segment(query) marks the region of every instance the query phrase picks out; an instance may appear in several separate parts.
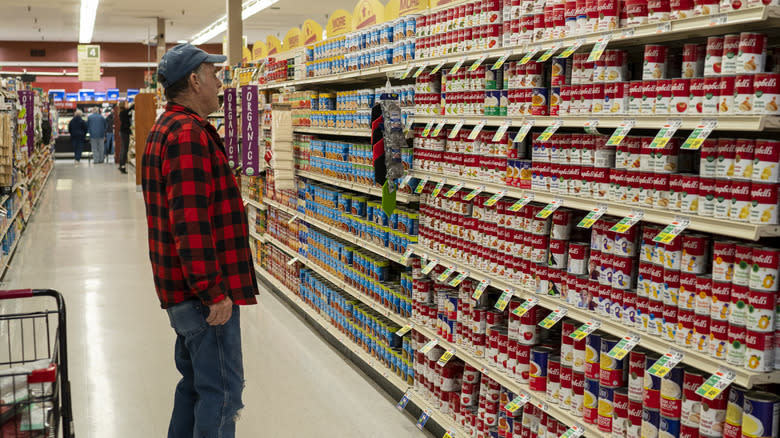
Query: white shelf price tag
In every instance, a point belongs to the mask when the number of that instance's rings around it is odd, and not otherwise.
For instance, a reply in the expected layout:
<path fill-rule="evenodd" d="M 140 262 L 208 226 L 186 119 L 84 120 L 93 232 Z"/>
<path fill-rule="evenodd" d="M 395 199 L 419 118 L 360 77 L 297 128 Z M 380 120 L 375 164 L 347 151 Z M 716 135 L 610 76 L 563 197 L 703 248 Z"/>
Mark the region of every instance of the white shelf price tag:
<path fill-rule="evenodd" d="M 432 193 L 433 198 L 434 197 L 438 197 L 443 187 L 446 183 L 446 179 L 443 179 L 437 183 Z"/>
<path fill-rule="evenodd" d="M 490 207 L 494 205 L 502 198 L 506 195 L 506 191 L 505 190 L 501 190 L 495 194 L 485 202 L 485 206 Z"/>
<path fill-rule="evenodd" d="M 433 130 L 431 134 L 432 137 L 438 137 L 442 130 L 446 124 L 446 122 L 442 122 L 439 122 Z"/>
<path fill-rule="evenodd" d="M 482 63 L 488 58 L 488 54 L 484 54 L 481 56 L 476 60 L 472 64 L 469 68 L 468 70 L 469 72 L 473 72 L 477 70 Z"/>
<path fill-rule="evenodd" d="M 462 281 L 470 275 L 470 271 L 463 271 L 465 272 L 461 272 L 451 280 L 448 284 L 453 287 L 457 287 Z"/>
<path fill-rule="evenodd" d="M 400 79 L 402 79 L 402 80 L 407 78 L 413 69 L 414 67 L 410 65 L 410 66 L 406 68 L 402 74 L 401 73 Z"/>
<path fill-rule="evenodd" d="M 712 26 L 725 24 L 728 22 L 728 18 L 727 14 L 723 13 L 719 13 L 721 14 L 714 14 L 710 16 L 710 20 L 709 25 Z"/>
<path fill-rule="evenodd" d="M 585 38 L 581 38 L 581 39 L 576 40 L 575 44 L 565 49 L 562 53 L 557 56 L 557 58 L 568 58 L 574 54 L 585 42 Z"/>
<path fill-rule="evenodd" d="M 428 181 L 428 179 L 427 177 L 423 177 L 419 182 L 416 188 L 415 189 L 415 193 L 417 194 L 421 194 Z"/>
<path fill-rule="evenodd" d="M 295 214 L 292 218 L 287 221 L 288 225 L 291 224 L 298 219 L 299 219 L 299 215 Z"/>
<path fill-rule="evenodd" d="M 572 333 L 571 332 L 570 337 L 576 341 L 580 341 L 590 334 L 596 330 L 601 327 L 601 322 L 597 320 L 593 321 L 588 321 L 582 325 Z"/>
<path fill-rule="evenodd" d="M 413 253 L 413 249 L 412 247 L 408 247 L 399 260 L 399 263 L 405 266 L 409 258 Z"/>
<path fill-rule="evenodd" d="M 710 400 L 713 400 L 733 382 L 736 378 L 736 372 L 726 368 L 719 368 L 716 372 L 705 381 L 696 391 L 697 394 Z"/>
<path fill-rule="evenodd" d="M 398 410 L 403 411 L 406 407 L 408 404 L 409 400 L 408 393 L 405 393 L 399 401 L 396 406 Z"/>
<path fill-rule="evenodd" d="M 500 311 L 504 311 L 511 299 L 514 294 L 512 290 L 507 288 L 503 291 L 501 295 L 497 301 L 494 307 Z"/>
<path fill-rule="evenodd" d="M 557 45 L 554 45 L 551 47 L 540 56 L 537 61 L 540 62 L 545 62 L 551 58 L 555 53 L 557 51 L 558 47 Z"/>
<path fill-rule="evenodd" d="M 534 195 L 535 194 L 531 193 L 525 195 L 511 206 L 510 205 L 509 210 L 512 212 L 517 212 L 527 205 L 528 204 L 534 199 Z"/>
<path fill-rule="evenodd" d="M 622 219 L 609 230 L 622 234 L 625 233 L 633 226 L 637 223 L 643 218 L 644 212 L 641 210 L 632 210 L 632 212 L 628 215 Z"/>
<path fill-rule="evenodd" d="M 451 130 L 448 136 L 449 139 L 454 139 L 457 135 L 465 123 L 465 119 L 460 119 L 454 126 Z"/>
<path fill-rule="evenodd" d="M 408 132 L 411 128 L 413 124 L 414 123 L 413 118 L 410 114 L 409 116 L 407 116 L 404 128 L 404 133 Z"/>
<path fill-rule="evenodd" d="M 597 129 L 598 123 L 599 123 L 598 119 L 589 119 L 584 123 L 583 127 L 586 133 L 589 134 L 594 135 L 598 135 L 600 134 Z"/>
<path fill-rule="evenodd" d="M 424 410 L 420 416 L 417 421 L 416 426 L 419 430 L 423 430 L 425 425 L 430 417 L 430 410 L 426 409 L 427 410 Z"/>
<path fill-rule="evenodd" d="M 289 266 L 293 265 L 297 260 L 298 262 L 298 257 L 295 257 L 293 258 L 287 262 L 288 267 Z"/>
<path fill-rule="evenodd" d="M 425 126 L 422 133 L 422 137 L 428 137 L 433 127 L 434 121 L 429 121 Z"/>
<path fill-rule="evenodd" d="M 402 337 L 405 335 L 414 328 L 414 324 L 413 323 L 409 323 L 403 327 L 398 330 L 395 334 L 400 337 Z"/>
<path fill-rule="evenodd" d="M 480 282 L 476 288 L 472 296 L 473 299 L 478 300 L 480 299 L 484 292 L 490 284 L 492 282 L 488 279 L 485 279 Z"/>
<path fill-rule="evenodd" d="M 447 191 L 444 196 L 447 198 L 451 198 L 453 196 L 464 187 L 465 183 L 461 181 L 459 182 L 458 182 Z"/>
<path fill-rule="evenodd" d="M 458 60 L 451 70 L 450 69 L 450 74 L 456 74 L 460 69 L 467 59 L 463 58 L 459 60 Z"/>
<path fill-rule="evenodd" d="M 539 401 L 539 402 L 535 404 L 536 407 L 546 413 L 549 409 L 548 405 L 544 402 L 543 401 Z"/>
<path fill-rule="evenodd" d="M 639 343 L 640 339 L 640 335 L 632 333 L 629 334 L 623 337 L 607 354 L 608 356 L 618 360 L 622 359 Z"/>
<path fill-rule="evenodd" d="M 498 142 L 502 140 L 506 132 L 510 126 L 512 122 L 509 118 L 508 120 L 506 120 L 501 124 L 496 132 L 493 137 L 493 142 Z"/>
<path fill-rule="evenodd" d="M 663 126 L 659 131 L 653 140 L 649 147 L 655 149 L 664 148 L 668 142 L 674 135 L 680 127 L 682 123 L 682 119 L 670 119 Z"/>
<path fill-rule="evenodd" d="M 539 141 L 548 141 L 554 134 L 563 124 L 563 120 L 557 119 L 553 124 L 549 126 L 541 133 L 539 137 Z"/>
<path fill-rule="evenodd" d="M 609 146 L 618 146 L 625 138 L 636 123 L 636 119 L 633 118 L 629 119 L 625 119 L 615 130 L 608 140 L 606 144 Z"/>
<path fill-rule="evenodd" d="M 676 218 L 673 222 L 666 227 L 653 238 L 653 242 L 659 242 L 657 243 L 667 244 L 671 243 L 674 239 L 676 237 L 690 225 L 690 220 L 686 218 Z"/>
<path fill-rule="evenodd" d="M 486 189 L 484 185 L 480 185 L 480 186 L 474 189 L 468 194 L 464 197 L 464 201 L 470 201 L 479 194 Z"/>
<path fill-rule="evenodd" d="M 671 351 L 664 354 L 648 369 L 648 373 L 657 377 L 662 378 L 666 376 L 675 366 L 681 362 L 684 357 L 684 353 L 673 349 Z"/>
<path fill-rule="evenodd" d="M 518 412 L 517 411 L 530 401 L 530 396 L 525 393 L 520 393 L 511 401 L 505 406 L 505 409 L 512 413 Z"/>
<path fill-rule="evenodd" d="M 521 317 L 531 309 L 539 303 L 539 298 L 531 297 L 523 302 L 518 307 L 514 309 L 512 313 L 517 316 Z"/>
<path fill-rule="evenodd" d="M 555 309 L 543 320 L 538 324 L 539 326 L 547 329 L 551 328 L 567 314 L 568 308 L 558 308 Z"/>
<path fill-rule="evenodd" d="M 432 259 L 424 268 L 423 266 L 422 273 L 425 275 L 429 274 L 435 267 L 438 263 L 438 259 Z"/>
<path fill-rule="evenodd" d="M 420 348 L 420 352 L 425 354 L 432 350 L 438 343 L 438 339 L 432 339 Z"/>
<path fill-rule="evenodd" d="M 449 277 L 455 270 L 455 266 L 449 266 L 436 278 L 440 282 L 445 282 Z"/>
<path fill-rule="evenodd" d="M 437 365 L 442 367 L 446 365 L 455 354 L 455 349 L 453 348 L 448 348 L 437 361 Z"/>
<path fill-rule="evenodd" d="M 526 137 L 530 130 L 535 124 L 535 119 L 526 119 L 522 124 L 520 129 L 517 134 L 513 140 L 514 143 L 518 143 L 523 141 Z"/>
<path fill-rule="evenodd" d="M 598 219 L 602 216 L 607 212 L 608 208 L 606 204 L 597 204 L 597 207 L 590 211 L 577 225 L 577 227 L 586 229 L 590 229 Z"/>
<path fill-rule="evenodd" d="M 523 58 L 517 63 L 520 65 L 524 65 L 531 61 L 536 54 L 541 50 L 541 45 L 537 44 L 530 48 L 530 51 L 525 54 Z"/>
<path fill-rule="evenodd" d="M 661 23 L 657 25 L 656 29 L 656 33 L 658 34 L 665 33 L 671 31 L 671 22 L 667 21 Z"/>
<path fill-rule="evenodd" d="M 717 125 L 718 121 L 714 119 L 707 120 L 703 120 L 691 133 L 682 145 L 680 149 L 689 150 L 698 150 Z"/>
<path fill-rule="evenodd" d="M 559 438 L 578 438 L 584 434 L 585 429 L 582 427 L 578 425 L 574 425 L 564 432 Z"/>
<path fill-rule="evenodd" d="M 563 205 L 563 199 L 559 198 L 555 198 L 552 202 L 548 204 L 538 213 L 537 212 L 536 218 L 542 219 L 546 219 L 556 211 L 559 207 Z"/>
<path fill-rule="evenodd" d="M 502 56 L 498 58 L 491 68 L 491 70 L 497 70 L 502 67 L 505 62 L 511 54 L 510 52 L 503 54 Z"/>
<path fill-rule="evenodd" d="M 469 140 L 475 140 L 481 131 L 484 127 L 486 125 L 487 121 L 483 119 L 478 123 L 474 127 L 470 133 L 468 137 Z"/>
<path fill-rule="evenodd" d="M 440 71 L 442 67 L 446 64 L 446 62 L 448 61 L 444 60 L 437 64 L 431 72 L 431 73 L 429 74 L 434 75 Z"/>
<path fill-rule="evenodd" d="M 609 42 L 612 38 L 612 34 L 606 34 L 596 42 L 587 59 L 587 62 L 595 62 L 599 60 L 602 56 L 606 49 Z"/>
<path fill-rule="evenodd" d="M 426 65 L 423 65 L 418 68 L 418 70 L 413 74 L 413 78 L 417 78 L 423 73 L 426 68 Z"/>
<path fill-rule="evenodd" d="M 448 429 L 442 437 L 443 438 L 454 438 L 456 435 L 457 434 L 453 431 L 449 430 Z"/>
<path fill-rule="evenodd" d="M 635 33 L 635 29 L 633 28 L 628 28 L 621 32 L 619 39 L 624 39 L 628 38 L 633 37 Z"/>

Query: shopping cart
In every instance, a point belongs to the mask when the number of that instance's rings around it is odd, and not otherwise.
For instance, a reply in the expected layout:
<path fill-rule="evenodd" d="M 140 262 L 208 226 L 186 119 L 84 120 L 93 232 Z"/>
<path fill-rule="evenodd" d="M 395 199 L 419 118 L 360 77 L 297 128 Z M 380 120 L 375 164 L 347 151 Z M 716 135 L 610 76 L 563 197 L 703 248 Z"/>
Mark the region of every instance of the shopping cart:
<path fill-rule="evenodd" d="M 72 412 L 67 362 L 66 325 L 66 312 L 64 300 L 61 294 L 53 290 L 26 290 L 0 290 L 0 300 L 17 300 L 0 305 L 0 438 L 73 437 Z M 56 309 L 48 298 L 27 300 L 34 297 L 52 297 L 56 303 Z M 21 312 L 14 307 L 37 310 Z M 7 350 L 1 341 L 7 338 Z"/>

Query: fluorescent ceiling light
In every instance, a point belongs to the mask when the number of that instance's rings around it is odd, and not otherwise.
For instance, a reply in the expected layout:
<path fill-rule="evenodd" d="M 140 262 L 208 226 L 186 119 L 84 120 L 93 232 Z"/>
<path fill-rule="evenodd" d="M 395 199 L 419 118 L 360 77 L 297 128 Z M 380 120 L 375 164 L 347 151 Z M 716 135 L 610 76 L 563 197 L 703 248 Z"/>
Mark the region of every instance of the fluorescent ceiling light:
<path fill-rule="evenodd" d="M 81 0 L 80 15 L 79 43 L 83 44 L 87 44 L 91 43 L 95 24 L 96 14 L 98 8 L 99 0 Z"/>
<path fill-rule="evenodd" d="M 191 44 L 196 45 L 204 44 L 227 30 L 227 16 L 223 16 L 193 36 Z M 280 0 L 250 0 L 242 4 L 242 12 L 241 17 L 243 21 L 278 2 Z"/>
<path fill-rule="evenodd" d="M 180 44 L 188 43 L 188 40 L 184 39 L 182 40 L 177 40 L 177 43 Z"/>

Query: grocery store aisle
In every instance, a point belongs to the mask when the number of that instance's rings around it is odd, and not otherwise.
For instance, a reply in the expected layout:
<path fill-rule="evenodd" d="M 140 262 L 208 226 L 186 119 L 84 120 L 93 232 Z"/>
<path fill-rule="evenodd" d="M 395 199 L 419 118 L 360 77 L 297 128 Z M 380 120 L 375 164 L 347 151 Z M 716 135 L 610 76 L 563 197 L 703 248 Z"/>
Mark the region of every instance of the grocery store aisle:
<path fill-rule="evenodd" d="M 143 200 L 132 182 L 135 174 L 121 175 L 114 166 L 60 161 L 12 262 L 3 288 L 28 287 L 57 289 L 64 294 L 68 308 L 69 352 L 76 432 L 80 438 L 162 437 L 166 434 L 174 387 L 178 377 L 173 361 L 174 335 L 155 295 L 148 261 Z M 272 295 L 261 290 L 261 305 L 243 309 L 244 353 L 247 385 L 244 400 L 246 406 L 239 424 L 239 437 L 292 437 L 305 436 L 344 437 L 391 437 L 420 436 L 411 417 L 402 413 L 358 371 L 344 363 L 343 359 Z M 3 310 L 24 310 L 9 302 Z"/>

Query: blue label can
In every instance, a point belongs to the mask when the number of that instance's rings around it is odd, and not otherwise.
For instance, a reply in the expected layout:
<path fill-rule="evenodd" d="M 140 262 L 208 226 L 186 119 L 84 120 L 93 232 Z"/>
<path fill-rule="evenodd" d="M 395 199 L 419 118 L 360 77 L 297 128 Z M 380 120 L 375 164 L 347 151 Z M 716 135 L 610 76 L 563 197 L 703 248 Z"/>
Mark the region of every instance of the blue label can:
<path fill-rule="evenodd" d="M 656 409 L 652 409 L 644 408 L 642 414 L 642 438 L 656 438 L 659 436 L 660 418 L 660 411 Z"/>
<path fill-rule="evenodd" d="M 742 436 L 749 438 L 773 438 L 778 436 L 780 421 L 780 397 L 772 393 L 761 391 L 750 391 L 745 394 L 744 399 L 744 407 L 742 421 Z"/>
<path fill-rule="evenodd" d="M 680 430 L 681 426 L 679 417 L 675 419 L 662 416 L 660 419 L 659 429 L 662 436 L 678 437 L 680 434 Z"/>

